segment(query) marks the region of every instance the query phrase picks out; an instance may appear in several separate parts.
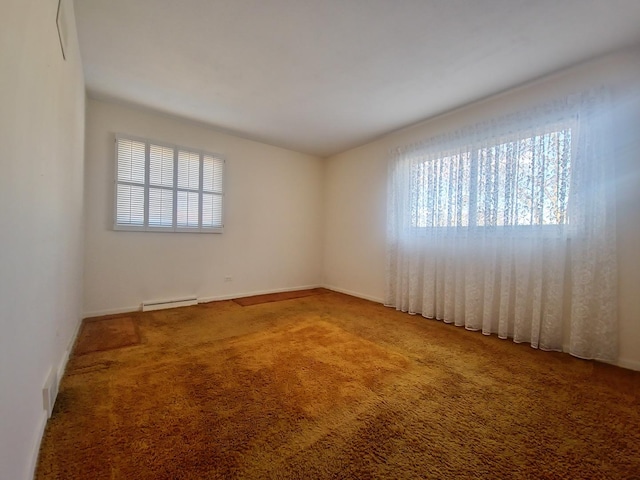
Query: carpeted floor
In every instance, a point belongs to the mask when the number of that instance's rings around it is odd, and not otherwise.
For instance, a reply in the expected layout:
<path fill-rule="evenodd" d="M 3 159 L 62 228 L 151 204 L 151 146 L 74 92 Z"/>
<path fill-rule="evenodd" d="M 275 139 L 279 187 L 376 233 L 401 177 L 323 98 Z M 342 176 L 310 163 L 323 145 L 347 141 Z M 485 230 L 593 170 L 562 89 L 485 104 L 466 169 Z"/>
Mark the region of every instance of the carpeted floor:
<path fill-rule="evenodd" d="M 41 449 L 36 479 L 324 479 L 328 478 L 527 479 L 640 479 L 640 373 L 530 348 L 430 320 L 399 313 L 370 302 L 335 293 L 325 294 L 246 307 L 227 301 L 171 310 L 129 314 L 140 334 L 141 344 L 72 356 Z"/>
<path fill-rule="evenodd" d="M 81 355 L 101 351 L 136 345 L 140 343 L 140 337 L 134 320 L 130 317 L 126 316 L 118 316 L 93 319 L 86 319 L 82 324 L 74 350 L 75 355 Z"/>

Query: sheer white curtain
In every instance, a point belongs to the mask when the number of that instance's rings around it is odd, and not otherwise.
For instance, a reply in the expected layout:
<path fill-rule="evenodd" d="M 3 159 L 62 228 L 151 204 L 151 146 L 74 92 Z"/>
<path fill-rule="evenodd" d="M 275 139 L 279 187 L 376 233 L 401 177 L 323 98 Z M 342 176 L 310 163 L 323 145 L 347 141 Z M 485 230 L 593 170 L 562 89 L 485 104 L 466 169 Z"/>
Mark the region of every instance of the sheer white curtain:
<path fill-rule="evenodd" d="M 401 310 L 521 342 L 546 350 L 567 350 L 578 357 L 614 361 L 617 357 L 617 286 L 615 214 L 612 191 L 613 167 L 608 103 L 604 92 L 587 92 L 535 109 L 495 120 L 394 151 L 390 163 L 389 177 L 387 270 L 385 304 Z"/>

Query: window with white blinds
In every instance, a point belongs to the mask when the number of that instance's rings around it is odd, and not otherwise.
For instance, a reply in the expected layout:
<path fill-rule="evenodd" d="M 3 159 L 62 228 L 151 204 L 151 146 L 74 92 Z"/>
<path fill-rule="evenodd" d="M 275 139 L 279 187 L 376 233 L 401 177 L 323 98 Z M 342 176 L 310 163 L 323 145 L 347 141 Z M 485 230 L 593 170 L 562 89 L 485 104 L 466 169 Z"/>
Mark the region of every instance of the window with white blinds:
<path fill-rule="evenodd" d="M 172 146 L 156 142 L 117 135 L 116 140 L 115 230 L 131 230 L 221 233 L 223 229 L 223 194 L 224 159 L 219 155 L 186 148 Z"/>

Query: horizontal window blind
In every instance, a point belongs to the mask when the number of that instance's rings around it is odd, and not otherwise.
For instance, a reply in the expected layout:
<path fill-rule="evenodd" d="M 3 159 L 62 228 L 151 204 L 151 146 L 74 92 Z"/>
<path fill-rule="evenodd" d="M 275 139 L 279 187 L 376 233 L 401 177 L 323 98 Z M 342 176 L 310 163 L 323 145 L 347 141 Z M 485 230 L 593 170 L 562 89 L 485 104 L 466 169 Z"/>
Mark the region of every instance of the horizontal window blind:
<path fill-rule="evenodd" d="M 194 232 L 221 233 L 223 229 L 224 170 L 226 162 L 222 156 L 192 149 L 167 145 L 157 142 L 116 135 L 116 173 L 114 230 L 127 230 Z"/>

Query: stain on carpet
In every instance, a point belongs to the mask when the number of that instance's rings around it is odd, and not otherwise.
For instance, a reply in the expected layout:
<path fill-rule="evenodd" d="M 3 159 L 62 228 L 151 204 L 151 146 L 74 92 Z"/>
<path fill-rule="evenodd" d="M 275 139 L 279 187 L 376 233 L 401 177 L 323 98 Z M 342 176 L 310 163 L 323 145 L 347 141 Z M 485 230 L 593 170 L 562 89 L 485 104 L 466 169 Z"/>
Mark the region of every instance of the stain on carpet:
<path fill-rule="evenodd" d="M 97 319 L 85 320 L 82 325 L 75 348 L 75 355 L 83 355 L 96 352 L 115 349 L 140 344 L 140 338 L 137 327 L 131 317 L 116 317 L 118 318 Z"/>

